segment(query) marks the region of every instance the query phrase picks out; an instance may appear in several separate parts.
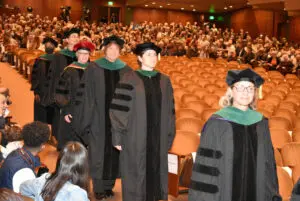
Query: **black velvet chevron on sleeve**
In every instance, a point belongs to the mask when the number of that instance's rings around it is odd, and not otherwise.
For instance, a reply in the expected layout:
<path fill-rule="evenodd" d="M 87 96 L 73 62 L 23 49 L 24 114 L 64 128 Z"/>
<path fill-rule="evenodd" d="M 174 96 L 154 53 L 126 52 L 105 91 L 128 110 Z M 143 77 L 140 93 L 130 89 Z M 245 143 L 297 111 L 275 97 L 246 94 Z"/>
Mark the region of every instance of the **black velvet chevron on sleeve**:
<path fill-rule="evenodd" d="M 115 99 L 126 101 L 128 101 L 132 100 L 132 97 L 128 95 L 117 93 L 115 93 L 113 97 Z"/>
<path fill-rule="evenodd" d="M 59 80 L 58 85 L 63 86 L 67 83 L 66 82 L 62 80 Z"/>
<path fill-rule="evenodd" d="M 121 105 L 115 104 L 111 104 L 110 109 L 117 110 L 125 112 L 127 112 L 131 109 L 129 107 Z"/>
<path fill-rule="evenodd" d="M 219 159 L 221 158 L 223 154 L 222 155 L 221 151 L 211 149 L 207 148 L 200 148 L 197 152 L 198 155 L 206 157 Z"/>
<path fill-rule="evenodd" d="M 205 183 L 192 180 L 191 183 L 190 188 L 197 191 L 203 191 L 201 192 L 211 193 L 213 194 L 218 192 L 219 190 L 218 186 L 211 184 L 209 184 Z"/>
<path fill-rule="evenodd" d="M 69 90 L 56 89 L 56 93 L 61 94 L 69 94 Z"/>
<path fill-rule="evenodd" d="M 132 86 L 132 85 L 124 83 L 118 83 L 116 86 L 116 88 L 121 89 L 125 89 L 131 91 L 135 88 Z"/>
<path fill-rule="evenodd" d="M 218 168 L 210 166 L 204 165 L 197 163 L 195 163 L 193 167 L 193 171 L 194 171 L 204 174 L 212 176 L 219 176 L 220 172 Z"/>

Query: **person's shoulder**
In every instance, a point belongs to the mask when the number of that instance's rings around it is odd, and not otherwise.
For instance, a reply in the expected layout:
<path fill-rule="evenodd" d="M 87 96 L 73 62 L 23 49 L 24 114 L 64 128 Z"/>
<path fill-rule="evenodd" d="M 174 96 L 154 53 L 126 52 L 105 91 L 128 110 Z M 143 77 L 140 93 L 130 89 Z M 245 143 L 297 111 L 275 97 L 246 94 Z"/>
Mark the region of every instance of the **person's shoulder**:
<path fill-rule="evenodd" d="M 78 186 L 71 183 L 72 182 L 67 182 L 59 192 L 60 196 L 65 197 L 67 197 L 71 199 L 69 200 L 77 201 L 81 200 L 82 201 L 89 200 L 88 197 L 86 190 L 83 189 Z"/>

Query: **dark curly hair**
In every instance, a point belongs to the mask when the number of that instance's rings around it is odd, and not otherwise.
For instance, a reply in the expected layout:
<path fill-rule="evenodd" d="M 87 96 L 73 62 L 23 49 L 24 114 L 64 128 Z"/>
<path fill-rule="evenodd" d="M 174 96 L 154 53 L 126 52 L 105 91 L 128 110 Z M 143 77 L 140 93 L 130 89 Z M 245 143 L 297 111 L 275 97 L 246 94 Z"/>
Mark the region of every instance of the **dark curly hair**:
<path fill-rule="evenodd" d="M 24 145 L 28 147 L 35 148 L 41 146 L 42 144 L 47 142 L 50 136 L 50 130 L 47 124 L 38 121 L 34 121 L 34 122 L 26 124 L 23 128 L 22 131 L 21 135 L 22 135 L 24 141 Z"/>

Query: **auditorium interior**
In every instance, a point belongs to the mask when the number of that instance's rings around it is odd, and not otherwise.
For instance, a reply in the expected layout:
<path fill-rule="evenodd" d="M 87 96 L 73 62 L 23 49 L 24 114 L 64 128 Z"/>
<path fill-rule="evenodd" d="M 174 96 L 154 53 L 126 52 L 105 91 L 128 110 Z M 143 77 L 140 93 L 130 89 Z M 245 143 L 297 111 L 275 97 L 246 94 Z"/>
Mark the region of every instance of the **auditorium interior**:
<path fill-rule="evenodd" d="M 241 70 L 250 68 L 266 80 L 259 90 L 257 110 L 268 118 L 271 138 L 273 144 L 280 195 L 284 201 L 289 201 L 294 187 L 300 176 L 300 35 L 300 5 L 299 0 L 172 0 L 13 0 L 0 0 L 0 87 L 8 88 L 10 93 L 9 122 L 22 126 L 34 120 L 34 95 L 31 89 L 32 71 L 36 59 L 45 53 L 45 49 L 39 48 L 41 41 L 35 47 L 27 45 L 53 31 L 53 36 L 59 39 L 58 34 L 73 26 L 80 26 L 81 30 L 80 37 L 87 37 L 95 44 L 96 50 L 91 53 L 90 60 L 92 62 L 104 56 L 99 40 L 113 34 L 121 36 L 126 42 L 119 58 L 134 70 L 140 69 L 137 58 L 132 52 L 135 45 L 142 41 L 150 40 L 162 48 L 159 62 L 155 68 L 170 78 L 174 92 L 176 123 L 176 134 L 170 151 L 168 181 L 169 201 L 187 201 L 190 180 L 186 178 L 192 174 L 191 162 L 200 143 L 201 133 L 206 121 L 220 108 L 219 100 L 226 93 L 227 85 L 225 81 L 228 70 Z M 48 167 L 50 172 L 55 171 L 56 163 L 59 153 L 55 146 L 55 140 L 51 140 L 39 154 L 42 163 Z M 118 201 L 122 200 L 121 179 L 117 179 L 113 197 L 105 200 Z M 21 36 L 24 30 L 28 35 L 27 41 L 6 33 L 7 29 Z M 6 41 L 5 37 L 12 38 L 17 43 Z M 273 57 L 278 62 L 273 70 Z M 248 48 L 245 54 L 242 48 Z M 91 200 L 98 200 L 91 196 Z M 31 23 L 26 23 L 29 18 Z"/>

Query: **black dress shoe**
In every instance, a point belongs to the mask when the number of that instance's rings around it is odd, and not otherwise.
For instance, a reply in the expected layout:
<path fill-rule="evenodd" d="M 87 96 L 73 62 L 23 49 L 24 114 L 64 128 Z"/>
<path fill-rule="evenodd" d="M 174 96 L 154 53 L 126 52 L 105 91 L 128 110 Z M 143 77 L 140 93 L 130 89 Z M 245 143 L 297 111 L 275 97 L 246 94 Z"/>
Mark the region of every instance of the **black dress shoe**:
<path fill-rule="evenodd" d="M 105 201 L 106 195 L 105 191 L 104 193 L 95 193 L 95 198 L 98 200 Z"/>
<path fill-rule="evenodd" d="M 114 196 L 114 192 L 111 190 L 105 190 L 105 194 L 107 198 L 112 197 Z"/>

